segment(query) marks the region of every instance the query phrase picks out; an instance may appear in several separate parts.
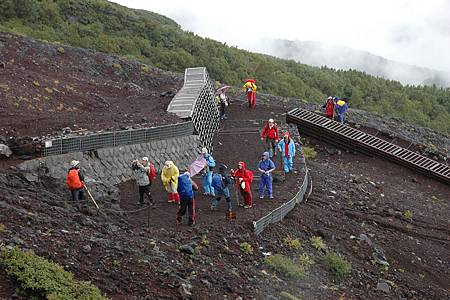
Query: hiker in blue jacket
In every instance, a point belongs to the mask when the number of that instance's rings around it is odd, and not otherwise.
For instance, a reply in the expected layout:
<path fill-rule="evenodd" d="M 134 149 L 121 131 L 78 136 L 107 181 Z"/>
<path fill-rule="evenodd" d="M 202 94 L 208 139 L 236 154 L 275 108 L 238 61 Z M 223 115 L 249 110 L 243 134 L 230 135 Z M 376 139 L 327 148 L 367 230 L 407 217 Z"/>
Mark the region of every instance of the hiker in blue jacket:
<path fill-rule="evenodd" d="M 282 155 L 284 172 L 289 173 L 293 168 L 293 157 L 294 159 L 296 148 L 295 150 L 295 145 L 294 141 L 290 138 L 290 136 L 289 132 L 285 132 L 283 135 L 283 139 L 280 140 L 278 144 L 278 148 Z"/>
<path fill-rule="evenodd" d="M 227 173 L 227 166 L 222 163 L 219 167 L 219 173 L 213 175 L 212 184 L 215 190 L 216 195 L 216 199 L 213 200 L 211 207 L 212 210 L 216 209 L 221 199 L 221 195 L 225 197 L 227 205 L 227 209 L 229 212 L 232 210 L 232 206 L 230 194 L 229 185 L 232 184 L 232 180 Z"/>
<path fill-rule="evenodd" d="M 347 99 L 345 98 L 341 99 L 337 98 L 336 99 L 335 109 L 338 116 L 338 122 L 342 124 L 344 124 L 345 120 L 345 115 L 348 108 Z"/>
<path fill-rule="evenodd" d="M 181 176 L 178 177 L 178 182 L 177 191 L 180 197 L 180 204 L 179 209 L 177 213 L 177 224 L 181 224 L 182 218 L 188 210 L 188 225 L 192 226 L 195 225 L 195 204 L 194 191 L 198 190 L 197 184 L 190 178 L 190 174 L 188 172 L 184 172 Z"/>
<path fill-rule="evenodd" d="M 214 158 L 208 152 L 207 148 L 202 148 L 201 152 L 207 163 L 204 170 L 202 171 L 203 181 L 203 185 L 204 195 L 211 196 L 215 196 L 215 192 L 213 187 L 212 186 L 212 176 L 213 172 L 212 170 L 215 166 L 216 164 Z"/>
<path fill-rule="evenodd" d="M 272 184 L 272 173 L 275 169 L 275 165 L 273 162 L 269 157 L 270 156 L 269 152 L 264 152 L 262 156 L 262 160 L 258 163 L 258 169 L 261 173 L 261 176 L 259 192 L 259 198 L 262 199 L 264 198 L 264 192 L 265 188 L 267 188 L 268 194 L 270 199 L 273 199 Z"/>

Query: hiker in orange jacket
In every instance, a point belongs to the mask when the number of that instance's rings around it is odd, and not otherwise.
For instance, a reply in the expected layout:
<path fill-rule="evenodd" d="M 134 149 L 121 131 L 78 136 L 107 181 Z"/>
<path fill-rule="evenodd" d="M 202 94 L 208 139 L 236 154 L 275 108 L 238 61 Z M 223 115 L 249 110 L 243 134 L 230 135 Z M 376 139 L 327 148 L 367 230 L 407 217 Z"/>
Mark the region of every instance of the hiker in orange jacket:
<path fill-rule="evenodd" d="M 276 155 L 277 150 L 276 152 L 277 143 L 279 139 L 279 131 L 277 125 L 274 121 L 274 119 L 270 118 L 263 128 L 261 135 L 261 140 L 265 139 L 265 143 L 264 145 L 265 151 L 269 152 L 271 158 Z"/>
<path fill-rule="evenodd" d="M 251 79 L 247 79 L 243 87 L 246 92 L 249 108 L 254 108 L 256 105 L 256 93 L 257 87 L 255 83 L 255 80 Z"/>
<path fill-rule="evenodd" d="M 240 192 L 245 202 L 244 208 L 251 208 L 252 206 L 252 199 L 251 184 L 253 180 L 253 172 L 250 170 L 246 170 L 245 167 L 245 163 L 243 162 L 239 162 L 238 165 L 238 169 L 236 170 L 231 170 L 232 175 L 236 180 L 237 185 Z"/>
<path fill-rule="evenodd" d="M 84 177 L 79 168 L 79 164 L 80 162 L 76 160 L 72 160 L 70 164 L 71 166 L 68 172 L 66 180 L 66 183 L 68 187 L 71 192 L 72 200 L 73 201 L 83 200 L 84 198 Z"/>

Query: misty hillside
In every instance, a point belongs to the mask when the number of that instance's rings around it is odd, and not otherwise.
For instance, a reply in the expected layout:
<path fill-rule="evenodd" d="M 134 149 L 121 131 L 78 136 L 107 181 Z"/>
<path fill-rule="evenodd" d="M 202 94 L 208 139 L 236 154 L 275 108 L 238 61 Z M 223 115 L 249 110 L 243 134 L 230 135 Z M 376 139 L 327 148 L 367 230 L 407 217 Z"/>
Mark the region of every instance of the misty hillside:
<path fill-rule="evenodd" d="M 404 86 L 398 82 L 374 77 L 356 70 L 344 71 L 323 67 L 319 68 L 297 63 L 292 60 L 281 59 L 266 55 L 248 52 L 208 38 L 202 38 L 190 32 L 183 31 L 177 23 L 161 15 L 140 10 L 131 9 L 102 0 L 41 0 L 32 0 L 22 1 L 5 0 L 0 3 L 0 30 L 33 37 L 39 39 L 107 53 L 113 53 L 153 65 L 162 69 L 180 72 L 190 66 L 205 66 L 214 79 L 224 83 L 238 85 L 246 78 L 255 77 L 260 91 L 286 97 L 296 97 L 309 102 L 322 103 L 329 94 L 349 98 L 351 107 L 399 118 L 446 133 L 450 132 L 450 91 L 436 86 Z"/>
<path fill-rule="evenodd" d="M 392 80 L 397 80 L 404 84 L 423 85 L 437 85 L 442 87 L 446 87 L 450 86 L 450 73 L 434 70 L 428 68 L 413 66 L 384 58 L 365 51 L 356 50 L 346 47 L 328 45 L 320 42 L 304 41 L 293 41 L 278 39 L 276 40 L 268 40 L 264 42 L 264 47 L 263 51 L 268 54 L 287 59 L 292 59 L 305 64 L 316 66 L 326 66 L 339 69 L 347 70 L 352 69 L 362 71 L 372 75 L 381 77 Z"/>

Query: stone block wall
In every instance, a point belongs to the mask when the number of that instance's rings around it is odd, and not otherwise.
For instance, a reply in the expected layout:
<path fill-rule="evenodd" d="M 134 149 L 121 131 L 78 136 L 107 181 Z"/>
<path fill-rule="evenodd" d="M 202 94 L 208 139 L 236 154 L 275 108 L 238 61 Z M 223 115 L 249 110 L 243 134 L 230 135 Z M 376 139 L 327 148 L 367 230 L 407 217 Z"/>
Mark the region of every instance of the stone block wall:
<path fill-rule="evenodd" d="M 164 139 L 141 144 L 129 145 L 111 148 L 104 148 L 88 152 L 77 152 L 40 158 L 24 162 L 19 165 L 19 169 L 32 172 L 39 172 L 40 168 L 44 168 L 48 169 L 47 175 L 59 180 L 65 180 L 71 160 L 78 160 L 86 178 L 86 184 L 91 190 L 94 196 L 100 199 L 112 197 L 118 197 L 118 188 L 113 186 L 134 178 L 131 168 L 131 164 L 132 160 L 142 158 L 146 155 L 159 173 L 163 165 L 166 160 L 172 160 L 181 170 L 187 167 L 198 156 L 200 145 L 199 135 L 188 135 L 188 136 Z"/>

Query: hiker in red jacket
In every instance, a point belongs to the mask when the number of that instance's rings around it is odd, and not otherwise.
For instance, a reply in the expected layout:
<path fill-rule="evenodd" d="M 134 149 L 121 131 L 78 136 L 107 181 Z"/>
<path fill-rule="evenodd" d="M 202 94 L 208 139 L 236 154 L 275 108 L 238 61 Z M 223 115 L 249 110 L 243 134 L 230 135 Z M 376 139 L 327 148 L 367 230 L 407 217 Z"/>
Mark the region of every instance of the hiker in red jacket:
<path fill-rule="evenodd" d="M 276 123 L 274 123 L 274 119 L 270 118 L 263 128 L 261 135 L 261 140 L 265 140 L 264 146 L 265 150 L 269 152 L 271 158 L 276 155 L 276 149 L 279 138 L 279 131 Z"/>
<path fill-rule="evenodd" d="M 324 109 L 325 109 L 326 115 L 326 117 L 333 120 L 334 118 L 334 114 L 335 102 L 333 98 L 333 97 L 329 96 L 325 104 L 321 107 Z"/>
<path fill-rule="evenodd" d="M 236 170 L 231 170 L 231 174 L 236 180 L 237 185 L 240 192 L 245 202 L 244 208 L 251 208 L 252 206 L 252 201 L 251 184 L 253 180 L 253 172 L 245 169 L 245 163 L 243 162 L 239 162 L 238 165 L 238 169 Z"/>

